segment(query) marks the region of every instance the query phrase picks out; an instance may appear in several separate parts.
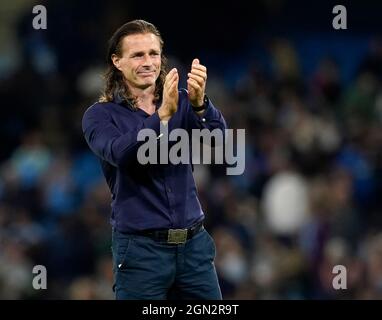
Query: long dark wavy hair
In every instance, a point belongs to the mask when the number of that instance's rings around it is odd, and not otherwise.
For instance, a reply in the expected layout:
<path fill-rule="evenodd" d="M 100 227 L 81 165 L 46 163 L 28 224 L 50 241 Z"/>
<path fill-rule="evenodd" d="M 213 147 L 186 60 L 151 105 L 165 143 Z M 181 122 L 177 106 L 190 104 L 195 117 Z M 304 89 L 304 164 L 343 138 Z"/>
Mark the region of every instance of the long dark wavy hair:
<path fill-rule="evenodd" d="M 117 96 L 127 101 L 136 109 L 136 97 L 133 96 L 125 82 L 123 73 L 114 66 L 111 58 L 113 54 L 122 57 L 122 41 L 126 36 L 136 34 L 142 34 L 151 33 L 155 35 L 159 38 L 161 50 L 161 68 L 159 76 L 156 82 L 154 97 L 154 103 L 161 99 L 165 79 L 167 72 L 167 60 L 163 53 L 163 48 L 164 42 L 158 29 L 152 24 L 143 20 L 133 20 L 121 26 L 112 36 L 109 41 L 107 56 L 107 69 L 104 76 L 105 80 L 105 87 L 99 99 L 99 102 L 110 102 Z"/>

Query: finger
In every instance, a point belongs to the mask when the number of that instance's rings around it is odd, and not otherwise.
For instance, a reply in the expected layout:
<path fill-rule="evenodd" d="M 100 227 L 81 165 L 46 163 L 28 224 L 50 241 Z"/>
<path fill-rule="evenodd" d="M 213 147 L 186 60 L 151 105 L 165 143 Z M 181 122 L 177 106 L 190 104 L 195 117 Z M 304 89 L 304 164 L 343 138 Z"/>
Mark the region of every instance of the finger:
<path fill-rule="evenodd" d="M 196 74 L 204 78 L 208 77 L 207 76 L 207 73 L 206 72 L 201 70 L 202 69 L 192 68 L 190 72 L 194 74 Z"/>
<path fill-rule="evenodd" d="M 195 89 L 192 87 L 191 86 L 188 82 L 187 80 L 187 88 L 189 95 L 194 93 Z"/>
<path fill-rule="evenodd" d="M 167 81 L 171 79 L 176 73 L 177 75 L 177 69 L 175 68 L 171 69 L 170 71 L 166 76 L 165 81 Z"/>
<path fill-rule="evenodd" d="M 196 75 L 200 77 L 204 80 L 208 79 L 207 78 L 207 74 L 204 72 L 196 69 L 192 69 L 190 73 L 188 73 L 188 75 L 191 74 Z"/>
<path fill-rule="evenodd" d="M 172 68 L 169 73 L 177 73 L 177 68 Z"/>
<path fill-rule="evenodd" d="M 200 86 L 203 86 L 205 82 L 205 79 L 202 77 L 198 75 L 190 73 L 188 73 L 188 77 L 195 80 L 196 81 L 197 81 Z"/>
<path fill-rule="evenodd" d="M 172 83 L 175 79 L 176 78 L 178 77 L 177 69 L 175 68 L 173 69 L 168 73 L 166 77 L 164 86 L 168 88 Z"/>
<path fill-rule="evenodd" d="M 196 65 L 192 65 L 191 71 L 196 70 L 203 71 L 201 72 L 207 73 L 207 69 L 204 65 L 198 64 L 194 64 Z"/>
<path fill-rule="evenodd" d="M 165 95 L 170 96 L 174 94 L 178 89 L 178 81 L 173 81 L 166 89 L 164 93 Z"/>
<path fill-rule="evenodd" d="M 176 81 L 172 83 L 169 89 L 169 92 L 172 93 L 173 93 L 177 92 L 178 86 L 178 82 Z"/>
<path fill-rule="evenodd" d="M 193 58 L 191 69 L 194 69 L 195 68 L 199 70 L 204 71 L 206 72 L 207 70 L 207 68 L 203 65 L 200 64 L 199 59 L 195 58 L 194 60 Z"/>
<path fill-rule="evenodd" d="M 168 89 L 171 93 L 171 89 L 172 91 L 175 86 L 177 89 L 178 83 L 179 78 L 177 74 L 170 80 L 170 81 L 168 85 Z"/>
<path fill-rule="evenodd" d="M 175 73 L 173 77 L 172 77 L 170 81 L 170 85 L 175 84 L 173 83 L 178 83 L 179 77 L 177 73 Z"/>
<path fill-rule="evenodd" d="M 193 79 L 189 78 L 187 81 L 187 82 L 191 87 L 197 91 L 201 91 L 201 86 Z"/>

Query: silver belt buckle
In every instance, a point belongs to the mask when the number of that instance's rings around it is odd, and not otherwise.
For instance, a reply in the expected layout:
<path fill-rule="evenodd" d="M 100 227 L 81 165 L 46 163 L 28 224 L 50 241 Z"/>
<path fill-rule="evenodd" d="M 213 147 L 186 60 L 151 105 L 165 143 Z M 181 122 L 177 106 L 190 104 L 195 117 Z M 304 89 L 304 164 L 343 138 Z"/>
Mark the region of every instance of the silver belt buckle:
<path fill-rule="evenodd" d="M 187 238 L 187 229 L 169 229 L 168 232 L 168 236 L 167 243 L 174 244 L 182 244 L 186 242 Z"/>

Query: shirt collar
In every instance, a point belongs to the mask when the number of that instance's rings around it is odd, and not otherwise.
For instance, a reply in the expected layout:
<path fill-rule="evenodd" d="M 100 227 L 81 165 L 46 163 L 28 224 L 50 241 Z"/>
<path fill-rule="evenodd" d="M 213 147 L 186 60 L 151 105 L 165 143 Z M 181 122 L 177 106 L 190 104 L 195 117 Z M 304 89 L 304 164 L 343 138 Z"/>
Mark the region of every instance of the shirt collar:
<path fill-rule="evenodd" d="M 113 102 L 117 104 L 122 105 L 134 111 L 135 110 L 132 105 L 131 102 L 128 101 L 122 96 L 118 93 L 115 93 L 114 96 Z"/>
<path fill-rule="evenodd" d="M 122 96 L 118 93 L 115 93 L 114 95 L 113 102 L 117 104 L 122 105 L 128 108 L 133 111 L 137 111 L 135 110 L 137 109 L 133 108 L 132 103 L 128 101 Z M 161 105 L 162 101 L 162 99 L 159 99 L 156 103 L 156 110 L 158 110 Z"/>

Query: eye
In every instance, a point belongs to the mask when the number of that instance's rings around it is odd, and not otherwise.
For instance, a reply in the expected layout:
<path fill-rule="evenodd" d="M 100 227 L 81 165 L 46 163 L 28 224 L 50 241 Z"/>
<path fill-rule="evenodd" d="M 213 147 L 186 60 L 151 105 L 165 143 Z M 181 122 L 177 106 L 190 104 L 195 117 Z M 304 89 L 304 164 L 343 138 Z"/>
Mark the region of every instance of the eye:
<path fill-rule="evenodd" d="M 139 58 L 143 57 L 143 54 L 142 53 L 136 53 L 131 56 L 131 57 L 137 59 L 135 58 Z"/>

